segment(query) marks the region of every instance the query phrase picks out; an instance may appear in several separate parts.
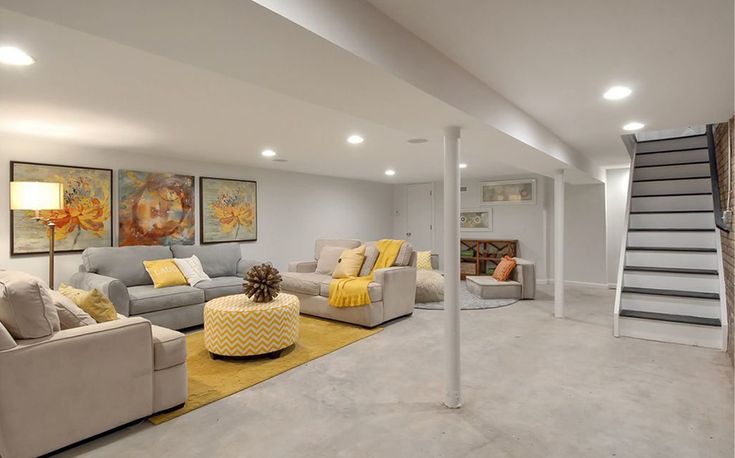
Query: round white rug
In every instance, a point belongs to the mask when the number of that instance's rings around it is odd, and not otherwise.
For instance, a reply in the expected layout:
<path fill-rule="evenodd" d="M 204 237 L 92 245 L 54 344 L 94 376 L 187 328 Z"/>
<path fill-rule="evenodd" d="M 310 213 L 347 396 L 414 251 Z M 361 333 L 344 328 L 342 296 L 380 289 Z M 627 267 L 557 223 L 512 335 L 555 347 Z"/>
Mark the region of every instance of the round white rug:
<path fill-rule="evenodd" d="M 498 308 L 508 306 L 518 302 L 518 299 L 483 299 L 470 293 L 467 289 L 464 281 L 462 281 L 460 288 L 460 298 L 461 310 L 474 310 Z M 441 302 L 416 303 L 414 307 L 418 309 L 435 310 L 444 310 L 444 303 Z"/>

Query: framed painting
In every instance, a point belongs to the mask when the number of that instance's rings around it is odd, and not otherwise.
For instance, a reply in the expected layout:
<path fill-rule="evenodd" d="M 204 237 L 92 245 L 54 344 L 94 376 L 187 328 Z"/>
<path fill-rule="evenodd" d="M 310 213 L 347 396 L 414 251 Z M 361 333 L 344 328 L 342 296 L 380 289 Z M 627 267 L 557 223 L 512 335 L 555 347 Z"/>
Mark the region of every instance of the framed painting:
<path fill-rule="evenodd" d="M 526 204 L 536 204 L 536 179 L 519 179 L 517 180 L 512 180 L 489 182 L 481 183 L 481 203 L 488 205 L 503 205 Z"/>
<path fill-rule="evenodd" d="M 193 244 L 195 240 L 194 190 L 194 177 L 169 173 L 146 172 L 127 170 L 118 170 L 119 206 L 119 246 Z"/>
<path fill-rule="evenodd" d="M 64 188 L 64 210 L 41 211 L 41 216 L 55 222 L 55 252 L 80 252 L 89 247 L 113 246 L 112 221 L 112 169 L 10 161 L 10 181 L 61 182 Z M 10 219 L 11 225 L 11 255 L 39 254 L 48 253 L 48 228 L 34 219 L 34 211 L 11 211 Z"/>
<path fill-rule="evenodd" d="M 257 241 L 257 183 L 253 181 L 204 177 L 200 177 L 200 221 L 201 243 L 206 244 L 226 242 Z"/>
<path fill-rule="evenodd" d="M 460 212 L 460 231 L 492 231 L 492 208 L 482 208 L 480 209 L 462 209 Z"/>

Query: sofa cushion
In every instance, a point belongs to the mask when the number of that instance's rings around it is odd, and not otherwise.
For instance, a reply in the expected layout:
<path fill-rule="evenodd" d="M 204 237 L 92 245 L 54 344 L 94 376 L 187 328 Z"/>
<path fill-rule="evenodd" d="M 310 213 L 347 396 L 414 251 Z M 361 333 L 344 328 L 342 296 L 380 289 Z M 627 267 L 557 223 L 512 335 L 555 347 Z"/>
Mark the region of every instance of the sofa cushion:
<path fill-rule="evenodd" d="M 160 370 L 169 368 L 186 362 L 186 340 L 185 335 L 180 332 L 154 325 L 151 328 L 154 352 L 154 370 Z"/>
<path fill-rule="evenodd" d="M 204 291 L 198 288 L 184 285 L 161 288 L 156 288 L 152 285 L 140 285 L 128 288 L 128 292 L 130 297 L 130 311 L 131 315 L 137 315 L 150 312 L 175 308 L 183 306 L 199 304 L 205 302 Z"/>
<path fill-rule="evenodd" d="M 144 267 L 143 262 L 147 260 L 151 260 L 173 258 L 170 248 L 166 246 L 130 246 L 128 247 L 92 247 L 85 249 L 81 257 L 86 271 L 118 279 L 127 286 L 148 285 L 152 284 L 151 278 Z"/>
<path fill-rule="evenodd" d="M 59 317 L 54 305 L 49 289 L 43 281 L 36 277 L 22 272 L 14 271 L 0 271 L 0 321 L 14 339 L 31 339 L 49 336 L 60 329 Z"/>
<path fill-rule="evenodd" d="M 331 276 L 334 271 L 342 253 L 345 249 L 343 247 L 335 246 L 326 246 L 323 247 L 317 262 L 316 273 L 321 274 L 326 274 Z"/>
<path fill-rule="evenodd" d="M 71 329 L 83 326 L 96 324 L 96 321 L 92 317 L 69 298 L 57 291 L 50 290 L 51 296 L 60 319 L 60 329 Z"/>
<path fill-rule="evenodd" d="M 366 276 L 371 273 L 379 255 L 379 251 L 377 246 L 373 245 L 366 245 L 365 254 L 365 259 L 359 274 L 359 276 Z"/>
<path fill-rule="evenodd" d="M 368 292 L 371 302 L 378 302 L 382 300 L 382 285 L 378 283 L 372 282 L 368 286 Z M 320 283 L 320 291 L 319 295 L 328 299 L 329 295 L 329 287 L 330 282 L 324 282 Z"/>
<path fill-rule="evenodd" d="M 237 267 L 238 263 L 241 258 L 241 252 L 239 243 L 225 243 L 213 245 L 173 245 L 171 248 L 176 258 L 187 258 L 196 255 L 200 262 L 206 274 L 211 277 L 232 276 L 237 275 Z"/>
<path fill-rule="evenodd" d="M 174 261 L 186 279 L 190 286 L 195 286 L 198 282 L 211 279 L 204 271 L 200 261 L 195 254 L 187 258 L 175 258 Z"/>
<path fill-rule="evenodd" d="M 341 278 L 354 277 L 358 276 L 365 258 L 365 246 L 361 245 L 360 247 L 353 249 L 345 249 L 341 254 L 332 276 L 335 278 Z"/>
<path fill-rule="evenodd" d="M 0 351 L 8 350 L 17 346 L 17 344 L 13 338 L 3 325 L 0 322 Z"/>
<path fill-rule="evenodd" d="M 228 276 L 226 277 L 217 277 L 209 280 L 199 281 L 195 287 L 203 290 L 207 301 L 219 297 L 223 296 L 243 293 L 244 278 L 233 276 Z"/>
<path fill-rule="evenodd" d="M 392 266 L 407 266 L 410 264 L 413 252 L 412 246 L 408 241 L 404 241 L 400 249 Z M 365 244 L 369 247 L 372 246 L 377 248 L 377 241 L 372 241 Z"/>
<path fill-rule="evenodd" d="M 361 245 L 361 241 L 353 239 L 318 239 L 315 243 L 315 248 L 314 259 L 319 260 L 321 252 L 324 247 L 329 246 L 341 247 L 344 249 L 350 249 L 355 248 Z"/>
<path fill-rule="evenodd" d="M 308 295 L 317 296 L 320 294 L 320 285 L 324 282 L 329 283 L 332 279 L 330 275 L 313 273 L 285 272 L 281 273 L 282 279 L 281 288 L 284 292 L 297 293 Z"/>

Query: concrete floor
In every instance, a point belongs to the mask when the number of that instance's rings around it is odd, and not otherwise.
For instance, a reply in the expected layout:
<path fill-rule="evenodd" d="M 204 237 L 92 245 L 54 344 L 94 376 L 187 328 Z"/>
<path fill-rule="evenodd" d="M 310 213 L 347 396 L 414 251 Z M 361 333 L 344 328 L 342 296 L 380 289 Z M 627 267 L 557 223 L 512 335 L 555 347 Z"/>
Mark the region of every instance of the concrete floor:
<path fill-rule="evenodd" d="M 459 411 L 442 408 L 442 312 L 417 310 L 412 318 L 391 324 L 383 332 L 227 398 L 156 427 L 143 422 L 68 451 L 64 456 L 366 457 L 733 457 L 733 372 L 726 354 L 711 350 L 611 336 L 613 291 L 578 287 L 568 289 L 567 320 L 554 320 L 549 287 L 541 287 L 537 298 L 500 309 L 462 312 L 462 337 L 464 405 Z"/>

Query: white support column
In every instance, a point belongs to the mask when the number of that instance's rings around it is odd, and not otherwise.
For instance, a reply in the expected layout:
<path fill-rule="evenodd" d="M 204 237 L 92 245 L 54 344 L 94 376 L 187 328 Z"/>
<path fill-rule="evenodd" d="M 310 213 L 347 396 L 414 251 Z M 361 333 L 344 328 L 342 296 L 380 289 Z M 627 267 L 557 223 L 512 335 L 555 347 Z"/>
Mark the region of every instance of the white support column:
<path fill-rule="evenodd" d="M 564 304 L 565 300 L 564 293 L 564 231 L 565 227 L 564 214 L 565 216 L 564 203 L 565 198 L 564 189 L 564 169 L 560 169 L 556 171 L 554 178 L 554 316 L 557 318 L 564 318 Z"/>
<path fill-rule="evenodd" d="M 459 220 L 460 212 L 460 171 L 459 167 L 460 141 L 460 127 L 446 127 L 444 138 L 444 240 L 443 247 L 445 283 L 444 290 L 445 326 L 445 358 L 446 362 L 445 387 L 445 397 L 444 404 L 450 408 L 459 408 L 462 402 L 460 380 L 460 308 L 459 299 L 460 277 L 460 224 Z"/>

